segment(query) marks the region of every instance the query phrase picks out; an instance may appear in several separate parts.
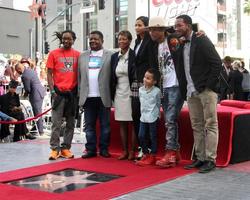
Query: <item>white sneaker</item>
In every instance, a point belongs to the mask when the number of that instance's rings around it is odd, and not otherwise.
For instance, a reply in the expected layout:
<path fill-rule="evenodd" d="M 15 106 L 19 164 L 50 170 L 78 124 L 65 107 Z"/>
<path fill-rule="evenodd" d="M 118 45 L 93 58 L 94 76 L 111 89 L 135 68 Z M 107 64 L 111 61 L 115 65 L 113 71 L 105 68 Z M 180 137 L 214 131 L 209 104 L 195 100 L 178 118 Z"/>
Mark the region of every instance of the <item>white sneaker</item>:
<path fill-rule="evenodd" d="M 143 152 L 141 147 L 138 147 L 138 154 L 136 160 L 141 160 L 141 159 L 143 156 Z"/>

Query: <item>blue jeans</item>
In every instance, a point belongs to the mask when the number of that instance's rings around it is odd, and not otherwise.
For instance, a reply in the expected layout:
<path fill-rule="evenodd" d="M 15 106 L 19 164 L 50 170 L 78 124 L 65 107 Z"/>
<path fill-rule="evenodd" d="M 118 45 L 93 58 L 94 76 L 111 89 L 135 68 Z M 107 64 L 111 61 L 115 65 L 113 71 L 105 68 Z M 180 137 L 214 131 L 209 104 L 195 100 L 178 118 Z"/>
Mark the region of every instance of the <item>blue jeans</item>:
<path fill-rule="evenodd" d="M 157 120 L 154 122 L 150 123 L 140 122 L 139 137 L 140 144 L 142 148 L 143 153 L 145 154 L 149 153 L 148 148 L 150 148 L 152 154 L 156 154 L 157 150 L 157 128 L 158 120 Z M 148 142 L 149 144 L 148 137 L 145 136 L 148 132 L 147 130 L 149 130 L 150 138 L 151 147 L 149 147 Z"/>
<path fill-rule="evenodd" d="M 178 125 L 177 121 L 179 116 L 179 114 L 183 105 L 184 101 L 182 97 L 180 92 L 179 87 L 171 87 L 169 88 L 164 88 L 163 91 L 163 100 L 162 104 L 164 112 L 165 122 L 165 126 L 167 130 L 166 135 L 166 149 L 173 150 L 178 150 L 180 147 L 178 140 L 179 140 Z"/>
<path fill-rule="evenodd" d="M 97 142 L 96 131 L 96 125 L 97 119 L 99 119 L 100 125 L 100 131 L 99 146 L 100 152 L 109 150 L 108 149 L 108 148 L 110 141 L 110 108 L 105 108 L 100 97 L 94 97 L 92 98 L 87 98 L 83 108 L 84 108 L 84 115 L 85 123 L 84 130 L 86 134 L 87 143 L 85 145 L 87 151 L 90 152 L 96 153 L 97 149 L 96 146 Z"/>

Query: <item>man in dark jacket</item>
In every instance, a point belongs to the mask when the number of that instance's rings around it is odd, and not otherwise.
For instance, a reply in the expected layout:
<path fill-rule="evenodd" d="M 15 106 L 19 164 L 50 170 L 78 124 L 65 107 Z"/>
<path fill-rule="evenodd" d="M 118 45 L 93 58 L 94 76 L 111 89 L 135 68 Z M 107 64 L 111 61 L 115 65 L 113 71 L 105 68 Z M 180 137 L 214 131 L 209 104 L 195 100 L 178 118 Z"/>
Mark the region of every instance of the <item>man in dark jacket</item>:
<path fill-rule="evenodd" d="M 176 31 L 179 36 L 185 37 L 186 42 L 179 51 L 179 57 L 176 71 L 182 96 L 187 97 L 187 101 L 189 109 L 190 118 L 194 136 L 195 151 L 197 158 L 192 164 L 185 166 L 186 169 L 199 168 L 199 173 L 204 173 L 209 172 L 215 168 L 216 157 L 217 155 L 218 135 L 217 104 L 217 86 L 222 65 L 221 60 L 212 43 L 206 36 L 198 37 L 195 34 L 192 29 L 192 19 L 187 15 L 181 15 L 176 18 L 175 25 Z"/>
<path fill-rule="evenodd" d="M 45 94 L 45 89 L 38 77 L 37 73 L 34 70 L 26 68 L 23 63 L 19 62 L 21 63 L 17 63 L 15 67 L 16 72 L 21 75 L 21 77 L 24 87 L 25 92 L 25 96 L 29 95 L 29 100 L 31 104 L 33 112 L 35 116 L 41 113 L 42 113 L 42 107 L 43 101 Z M 39 134 L 42 135 L 43 135 L 43 122 L 41 117 L 37 122 L 37 126 Z"/>
<path fill-rule="evenodd" d="M 223 63 L 220 76 L 220 88 L 219 92 L 220 96 L 220 101 L 229 98 L 230 93 L 232 93 L 231 88 L 229 84 L 229 75 L 232 70 L 232 60 L 230 56 L 225 56 L 224 60 L 223 58 Z"/>

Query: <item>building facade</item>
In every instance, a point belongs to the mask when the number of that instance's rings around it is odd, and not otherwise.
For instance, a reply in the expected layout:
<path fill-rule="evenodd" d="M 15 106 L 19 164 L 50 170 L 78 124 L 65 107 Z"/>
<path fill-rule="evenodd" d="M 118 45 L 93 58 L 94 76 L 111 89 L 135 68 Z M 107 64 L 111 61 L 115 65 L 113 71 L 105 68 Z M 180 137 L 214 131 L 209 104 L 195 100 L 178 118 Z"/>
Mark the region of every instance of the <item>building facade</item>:
<path fill-rule="evenodd" d="M 50 49 L 56 48 L 58 44 L 52 37 L 54 31 L 61 31 L 69 28 L 76 32 L 78 38 L 73 47 L 81 51 L 88 48 L 88 37 L 90 32 L 97 29 L 103 32 L 104 36 L 104 46 L 109 49 L 117 48 L 117 36 L 120 31 L 126 29 L 130 31 L 135 39 L 134 24 L 136 18 L 142 15 L 153 17 L 154 16 L 163 16 L 166 20 L 169 26 L 174 24 L 175 17 L 181 14 L 187 14 L 191 16 L 194 22 L 200 30 L 204 30 L 209 38 L 212 40 L 222 58 L 227 55 L 237 58 L 245 58 L 247 63 L 249 59 L 247 52 L 249 41 L 249 34 L 244 33 L 249 29 L 244 25 L 248 22 L 243 14 L 243 6 L 244 0 L 211 0 L 207 1 L 203 0 L 92 0 L 95 7 L 95 12 L 91 13 L 79 14 L 80 5 L 74 6 L 56 21 L 47 28 L 47 38 L 50 45 Z M 71 4 L 75 4 L 82 0 L 47 0 L 47 14 L 46 21 L 50 21 L 57 14 Z"/>
<path fill-rule="evenodd" d="M 13 1 L 11 0 L 7 0 L 9 1 L 0 1 L 0 39 L 1 43 L 0 48 L 0 53 L 3 54 L 18 54 L 26 56 L 31 56 L 31 55 L 34 50 L 33 44 L 34 42 L 34 22 L 30 17 L 30 13 L 26 11 L 19 10 L 15 10 L 13 7 Z"/>

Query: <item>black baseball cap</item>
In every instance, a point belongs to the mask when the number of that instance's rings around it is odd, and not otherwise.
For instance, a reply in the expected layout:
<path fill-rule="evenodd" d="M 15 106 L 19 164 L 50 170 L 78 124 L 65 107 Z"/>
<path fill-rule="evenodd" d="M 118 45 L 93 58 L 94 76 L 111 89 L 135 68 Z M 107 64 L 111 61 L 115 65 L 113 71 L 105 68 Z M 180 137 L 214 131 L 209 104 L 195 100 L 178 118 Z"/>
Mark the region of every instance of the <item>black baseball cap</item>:
<path fill-rule="evenodd" d="M 16 81 L 15 80 L 11 80 L 9 83 L 9 88 L 17 88 L 17 87 L 19 83 Z"/>

